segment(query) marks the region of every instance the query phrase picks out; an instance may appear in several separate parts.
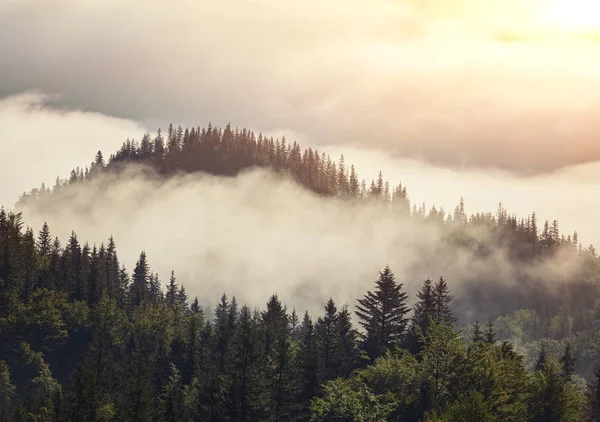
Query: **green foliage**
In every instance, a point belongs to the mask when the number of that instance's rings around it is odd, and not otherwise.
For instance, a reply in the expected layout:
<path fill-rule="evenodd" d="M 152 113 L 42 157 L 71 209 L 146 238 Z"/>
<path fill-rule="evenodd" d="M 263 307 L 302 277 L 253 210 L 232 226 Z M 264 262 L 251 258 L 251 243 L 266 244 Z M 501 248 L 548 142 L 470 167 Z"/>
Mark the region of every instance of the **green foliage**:
<path fill-rule="evenodd" d="M 421 362 L 420 368 L 421 372 L 422 386 L 427 392 L 428 399 L 422 403 L 424 409 L 440 410 L 453 400 L 460 396 L 468 387 L 469 383 L 468 374 L 468 363 L 466 349 L 458 333 L 451 327 L 442 322 L 432 321 L 425 336 L 425 343 L 420 354 Z"/>
<path fill-rule="evenodd" d="M 0 420 L 8 420 L 10 413 L 11 415 L 12 400 L 16 393 L 16 389 L 11 382 L 9 367 L 4 361 L 0 361 Z"/>
<path fill-rule="evenodd" d="M 403 285 L 396 282 L 393 273 L 387 265 L 376 282 L 376 288 L 374 292 L 368 291 L 364 298 L 358 300 L 356 315 L 358 316 L 359 322 L 366 331 L 365 340 L 365 348 L 372 359 L 382 355 L 388 349 L 398 345 L 404 340 L 406 333 L 408 308 L 406 304 L 407 294 L 401 291 Z"/>
<path fill-rule="evenodd" d="M 388 351 L 384 356 L 377 359 L 374 364 L 358 372 L 355 376 L 356 380 L 365 385 L 375 394 L 381 397 L 385 397 L 385 402 L 393 405 L 393 409 L 392 415 L 397 418 L 401 418 L 409 407 L 418 399 L 419 386 L 421 379 L 421 375 L 419 365 L 415 357 L 405 350 L 401 350 L 395 355 Z"/>
<path fill-rule="evenodd" d="M 442 411 L 440 415 L 430 414 L 425 419 L 426 422 L 499 422 L 504 420 L 493 415 L 483 397 L 481 393 L 473 392 L 463 400 L 455 402 Z"/>
<path fill-rule="evenodd" d="M 355 380 L 346 381 L 339 379 L 327 382 L 323 387 L 323 397 L 315 399 L 311 405 L 312 415 L 310 420 L 314 422 L 323 421 L 330 421 L 349 422 L 353 421 L 364 422 L 385 422 L 392 411 L 392 406 L 386 403 L 384 399 L 372 393 L 366 385 Z"/>
<path fill-rule="evenodd" d="M 583 392 L 576 386 L 566 381 L 560 374 L 560 366 L 555 358 L 549 358 L 541 371 L 536 372 L 532 380 L 532 397 L 529 403 L 532 422 L 555 422 L 580 421 L 584 420 L 584 416 L 585 404 Z"/>

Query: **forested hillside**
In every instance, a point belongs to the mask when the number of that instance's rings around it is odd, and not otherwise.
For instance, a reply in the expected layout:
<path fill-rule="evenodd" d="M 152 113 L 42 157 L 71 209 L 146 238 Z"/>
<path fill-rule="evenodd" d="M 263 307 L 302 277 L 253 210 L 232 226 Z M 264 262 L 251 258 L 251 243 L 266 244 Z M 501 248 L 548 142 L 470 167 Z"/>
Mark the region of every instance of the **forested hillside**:
<path fill-rule="evenodd" d="M 106 161 L 100 152 L 89 168 L 74 170 L 68 180 L 58 180 L 53 188 L 42 187 L 23 195 L 16 207 L 70 207 L 70 203 L 51 201 L 62 192 L 98 180 L 106 190 L 129 165 L 143 165 L 149 177 L 170 178 L 179 173 L 203 172 L 230 177 L 252 167 L 265 167 L 330 200 L 347 201 L 349 207 L 376 203 L 403 219 L 441 228 L 444 244 L 482 257 L 502 250 L 519 276 L 510 284 L 478 279 L 446 280 L 442 277 L 423 281 L 418 292 L 408 292 L 388 266 L 364 282 L 369 290 L 351 304 L 322 303 L 323 312 L 316 316 L 286 307 L 273 292 L 265 292 L 266 305 L 254 310 L 224 293 L 215 309 L 202 309 L 199 298 L 190 299 L 174 272 L 164 287 L 142 251 L 131 274 L 121 265 L 113 238 L 104 245 L 90 245 L 73 233 L 69 239 L 54 239 L 47 224 L 38 234 L 27 228 L 20 213 L 0 211 L 0 361 L 0 420 L 87 421 L 353 420 L 374 421 L 600 421 L 600 373 L 598 347 L 600 340 L 599 259 L 593 247 L 582 248 L 577 234 L 561 235 L 557 221 L 538 224 L 535 213 L 523 218 L 508 214 L 500 205 L 497 212 L 467 216 L 462 199 L 453 213 L 411 204 L 405 186 L 390 186 L 381 175 L 369 183 L 360 179 L 354 166 L 284 141 L 269 139 L 246 130 L 209 128 L 169 129 L 165 139 L 159 130 L 154 139 L 147 133 L 139 142 L 129 141 Z M 568 265 L 569 272 L 554 270 L 553 263 Z"/>

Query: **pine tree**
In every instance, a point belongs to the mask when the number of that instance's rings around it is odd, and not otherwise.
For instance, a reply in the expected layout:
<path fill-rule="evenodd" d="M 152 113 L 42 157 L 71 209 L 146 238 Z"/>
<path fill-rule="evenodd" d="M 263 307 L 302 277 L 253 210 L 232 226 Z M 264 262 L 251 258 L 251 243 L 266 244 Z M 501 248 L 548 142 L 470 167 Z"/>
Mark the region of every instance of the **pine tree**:
<path fill-rule="evenodd" d="M 480 343 L 484 342 L 484 336 L 479 321 L 476 321 L 474 325 L 473 330 L 471 336 L 471 342 L 474 343 Z"/>
<path fill-rule="evenodd" d="M 296 388 L 294 380 L 295 363 L 293 359 L 288 318 L 285 308 L 281 303 L 276 295 L 273 295 L 267 303 L 267 310 L 262 312 L 262 322 L 265 338 L 265 357 L 269 363 L 267 369 L 267 378 L 269 385 L 271 402 L 268 408 L 274 421 L 283 421 L 290 417 L 295 400 L 295 394 Z"/>
<path fill-rule="evenodd" d="M 182 420 L 184 408 L 184 394 L 182 378 L 179 371 L 175 365 L 171 363 L 170 368 L 171 374 L 168 382 L 165 386 L 162 400 L 164 407 L 164 421 L 169 422 L 178 422 Z"/>
<path fill-rule="evenodd" d="M 433 317 L 436 322 L 452 325 L 456 322 L 456 318 L 454 317 L 450 307 L 450 304 L 453 298 L 448 287 L 446 282 L 443 277 L 440 277 L 433 287 L 433 292 L 434 311 Z"/>
<path fill-rule="evenodd" d="M 142 252 L 136 264 L 133 274 L 131 289 L 132 302 L 136 307 L 146 303 L 149 298 L 149 292 L 150 278 L 151 276 L 145 252 Z"/>
<path fill-rule="evenodd" d="M 422 346 L 422 338 L 425 336 L 431 321 L 435 318 L 435 299 L 432 281 L 430 279 L 426 279 L 423 284 L 422 288 L 417 293 L 417 297 L 418 301 L 415 303 L 413 316 L 408 338 L 408 349 L 415 354 L 418 354 Z"/>
<path fill-rule="evenodd" d="M 16 389 L 11 382 L 9 367 L 4 361 L 0 360 L 0 420 L 6 421 L 9 420 L 9 416 L 11 413 L 12 404 L 12 400 L 16 393 Z"/>
<path fill-rule="evenodd" d="M 300 330 L 300 334 L 301 338 L 299 348 L 300 364 L 300 389 L 299 400 L 304 408 L 301 412 L 306 413 L 311 399 L 316 395 L 319 384 L 318 377 L 318 360 L 314 326 L 307 311 L 303 319 Z"/>
<path fill-rule="evenodd" d="M 403 284 L 397 284 L 390 268 L 387 265 L 376 282 L 375 292 L 368 291 L 364 298 L 358 300 L 356 315 L 358 316 L 360 325 L 365 329 L 365 348 L 372 359 L 382 355 L 385 350 L 400 344 L 406 333 L 408 307 L 406 306 L 407 294 L 401 291 Z"/>
<path fill-rule="evenodd" d="M 358 334 L 352 325 L 350 312 L 346 303 L 338 313 L 337 318 L 336 334 L 338 346 L 336 351 L 338 356 L 336 360 L 337 365 L 336 370 L 336 376 L 341 377 L 348 377 L 353 371 L 358 362 L 358 357 L 357 340 Z"/>
<path fill-rule="evenodd" d="M 167 290 L 166 297 L 167 304 L 172 307 L 175 307 L 178 285 L 177 287 L 176 279 L 174 271 L 172 271 L 170 276 L 169 283 Z"/>
<path fill-rule="evenodd" d="M 587 412 L 590 422 L 600 422 L 600 364 L 596 364 L 593 373 L 594 377 L 591 383 L 588 384 L 587 395 Z"/>
<path fill-rule="evenodd" d="M 157 273 L 153 274 L 155 275 L 150 275 L 148 295 L 149 302 L 153 304 L 158 304 L 162 302 L 163 298 L 163 294 L 161 289 L 161 285 L 159 277 Z"/>
<path fill-rule="evenodd" d="M 536 359 L 536 363 L 535 363 L 534 367 L 536 371 L 542 371 L 544 368 L 546 364 L 547 360 L 547 355 L 546 351 L 545 344 L 542 343 L 540 350 Z"/>
<path fill-rule="evenodd" d="M 188 306 L 188 298 L 186 290 L 183 284 L 181 284 L 177 293 L 177 297 L 176 298 L 177 302 L 181 307 L 184 312 L 187 312 Z"/>
<path fill-rule="evenodd" d="M 193 314 L 197 314 L 201 312 L 202 310 L 202 309 L 199 304 L 198 298 L 196 296 L 191 306 L 190 305 L 190 309 Z"/>
<path fill-rule="evenodd" d="M 575 374 L 575 364 L 576 362 L 570 342 L 567 342 L 564 349 L 563 353 L 560 358 L 560 362 L 562 367 L 562 375 L 566 382 L 571 382 L 574 374 Z"/>
<path fill-rule="evenodd" d="M 52 246 L 52 240 L 48 224 L 44 222 L 43 226 L 39 233 L 37 241 L 37 247 L 40 255 L 45 256 L 49 256 Z"/>
<path fill-rule="evenodd" d="M 486 331 L 485 334 L 485 342 L 489 344 L 495 344 L 497 340 L 494 326 L 493 322 L 491 318 L 489 318 Z"/>
<path fill-rule="evenodd" d="M 290 319 L 290 327 L 292 335 L 292 337 L 295 341 L 299 340 L 300 327 L 300 323 L 298 315 L 295 308 L 293 308 L 292 312 L 289 319 Z"/>
<path fill-rule="evenodd" d="M 263 383 L 261 371 L 258 331 L 257 321 L 252 316 L 250 310 L 247 306 L 243 306 L 239 312 L 238 328 L 235 332 L 232 345 L 232 361 L 234 377 L 228 399 L 229 416 L 231 420 L 249 421 L 262 419 L 265 402 Z"/>
<path fill-rule="evenodd" d="M 327 380 L 335 377 L 336 356 L 335 355 L 339 344 L 336 331 L 338 320 L 337 308 L 332 298 L 330 298 L 325 307 L 325 313 L 324 317 L 318 319 L 315 329 L 317 343 L 320 350 L 320 356 L 321 380 Z"/>

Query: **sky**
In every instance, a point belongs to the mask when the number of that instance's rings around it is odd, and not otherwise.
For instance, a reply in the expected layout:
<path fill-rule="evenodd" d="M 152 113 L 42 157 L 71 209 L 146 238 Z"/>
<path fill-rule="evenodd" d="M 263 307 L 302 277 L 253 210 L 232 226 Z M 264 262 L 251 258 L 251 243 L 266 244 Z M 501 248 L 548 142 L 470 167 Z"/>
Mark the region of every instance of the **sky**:
<path fill-rule="evenodd" d="M 171 0 L 85 0 L 0 0 L 0 178 L 11 181 L 0 187 L 0 203 L 10 207 L 21 192 L 67 174 L 74 167 L 87 165 L 100 148 L 109 154 L 125 140 L 173 123 L 185 125 L 228 124 L 278 135 L 346 157 L 368 181 L 381 169 L 390 181 L 407 184 L 412 201 L 452 209 L 463 195 L 469 211 L 494 211 L 499 201 L 521 216 L 536 211 L 542 220 L 558 218 L 564 231 L 579 230 L 583 242 L 600 244 L 600 228 L 596 227 L 595 206 L 600 193 L 600 121 L 600 68 L 600 8 L 593 1 L 489 0 L 302 0 Z"/>
<path fill-rule="evenodd" d="M 288 0 L 175 0 L 85 1 L 2 0 L 0 7 L 0 97 L 32 90 L 58 96 L 53 105 L 138 121 L 154 129 L 172 122 L 186 124 L 207 123 L 251 127 L 268 132 L 290 131 L 313 143 L 384 149 L 395 156 L 417 158 L 437 165 L 498 167 L 526 173 L 553 170 L 600 159 L 600 144 L 596 140 L 600 125 L 596 117 L 600 108 L 597 44 L 600 32 L 595 31 L 594 18 L 600 30 L 600 11 L 590 0 L 506 0 L 374 0 L 310 0 L 299 2 Z"/>

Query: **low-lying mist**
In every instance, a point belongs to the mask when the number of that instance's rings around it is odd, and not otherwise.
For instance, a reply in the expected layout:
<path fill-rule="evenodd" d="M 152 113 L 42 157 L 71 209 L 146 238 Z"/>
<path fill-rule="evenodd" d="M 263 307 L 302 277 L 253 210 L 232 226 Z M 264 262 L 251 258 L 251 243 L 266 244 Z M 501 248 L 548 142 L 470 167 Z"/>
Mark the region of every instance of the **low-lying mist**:
<path fill-rule="evenodd" d="M 389 265 L 412 298 L 424 279 L 444 276 L 455 294 L 459 315 L 464 318 L 492 316 L 519 306 L 522 301 L 498 293 L 504 287 L 510 289 L 526 278 L 544 279 L 543 293 L 551 295 L 553 283 L 569 277 L 578 268 L 570 259 L 548 261 L 524 267 L 511 264 L 504 251 L 497 248 L 484 256 L 447 241 L 447 229 L 443 224 L 421 221 L 401 214 L 380 203 L 355 203 L 340 199 L 320 197 L 297 185 L 294 181 L 264 170 L 251 170 L 231 179 L 204 175 L 184 175 L 162 180 L 140 167 L 131 167 L 122 173 L 98 177 L 89 182 L 71 185 L 20 208 L 27 224 L 38 230 L 47 221 L 54 236 L 58 236 L 64 244 L 73 229 L 81 241 L 99 244 L 111 235 L 115 238 L 122 263 L 131 271 L 141 251 L 146 250 L 152 270 L 159 274 L 163 283 L 167 282 L 170 271 L 174 270 L 191 297 L 197 296 L 208 311 L 223 292 L 253 306 L 262 307 L 270 294 L 275 293 L 291 308 L 319 315 L 325 302 L 331 296 L 339 304 L 355 304 L 356 299 L 372 288 L 380 270 Z M 466 287 L 478 282 L 476 304 Z M 520 287 L 522 299 L 540 292 Z M 484 242 L 489 232 L 470 233 Z"/>

